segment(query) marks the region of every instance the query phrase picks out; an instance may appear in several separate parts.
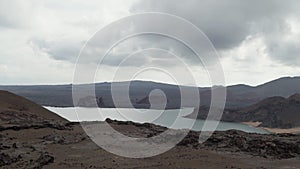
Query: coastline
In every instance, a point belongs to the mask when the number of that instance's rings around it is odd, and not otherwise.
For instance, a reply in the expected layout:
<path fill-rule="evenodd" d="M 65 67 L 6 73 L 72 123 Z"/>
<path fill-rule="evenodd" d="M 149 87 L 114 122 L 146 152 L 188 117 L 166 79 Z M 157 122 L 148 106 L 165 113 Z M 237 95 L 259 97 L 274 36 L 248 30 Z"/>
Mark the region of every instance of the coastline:
<path fill-rule="evenodd" d="M 242 122 L 242 124 L 243 124 L 254 127 L 266 130 L 272 133 L 279 134 L 300 134 L 300 127 L 291 128 L 287 129 L 276 128 L 260 127 L 258 126 L 262 123 L 260 122 Z"/>

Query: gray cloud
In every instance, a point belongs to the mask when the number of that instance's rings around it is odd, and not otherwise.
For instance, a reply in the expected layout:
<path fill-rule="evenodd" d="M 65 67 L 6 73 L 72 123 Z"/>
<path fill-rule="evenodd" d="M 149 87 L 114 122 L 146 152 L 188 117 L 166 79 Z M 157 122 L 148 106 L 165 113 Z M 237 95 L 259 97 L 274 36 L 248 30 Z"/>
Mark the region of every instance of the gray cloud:
<path fill-rule="evenodd" d="M 73 63 L 76 62 L 77 57 L 79 53 L 81 47 L 83 46 L 84 42 L 73 42 L 69 40 L 70 41 L 47 41 L 44 39 L 32 39 L 31 41 L 34 46 L 39 50 L 49 54 L 49 56 L 57 60 L 63 60 L 73 62 Z"/>
<path fill-rule="evenodd" d="M 202 30 L 212 42 L 216 49 L 221 51 L 230 50 L 237 47 L 249 36 L 260 36 L 264 38 L 267 47 L 266 51 L 271 57 L 280 62 L 287 64 L 293 65 L 298 62 L 299 45 L 298 41 L 281 41 L 289 33 L 282 33 L 283 29 L 287 29 L 289 25 L 284 21 L 291 16 L 300 16 L 297 12 L 297 7 L 300 2 L 294 0 L 289 0 L 284 2 L 279 0 L 265 1 L 253 0 L 255 1 L 247 1 L 231 0 L 227 1 L 209 0 L 202 1 L 192 0 L 183 3 L 178 0 L 165 0 L 159 1 L 153 0 L 147 1 L 139 1 L 131 6 L 130 12 L 134 13 L 151 11 L 152 12 L 164 12 L 176 15 L 185 18 L 190 21 Z M 153 36 L 144 36 L 137 38 L 132 38 L 118 48 L 119 53 L 113 53 L 102 63 L 112 66 L 117 66 L 122 59 L 133 51 L 147 47 L 155 47 L 167 50 L 172 50 L 177 54 L 182 56 L 188 64 L 199 64 L 198 58 L 181 44 L 172 40 L 168 40 L 162 37 L 158 38 Z M 77 56 L 83 43 L 74 41 L 56 41 L 48 42 L 42 39 L 33 41 L 39 48 L 55 59 L 60 60 L 67 60 L 72 62 L 76 61 Z M 115 28 L 115 30 L 109 30 L 108 34 L 114 34 L 113 39 L 107 38 L 105 42 L 114 41 L 120 37 L 120 30 L 125 30 L 134 29 L 134 24 L 132 28 Z M 154 26 L 146 20 L 141 20 L 143 27 Z M 103 52 L 107 51 L 101 47 L 106 45 L 96 42 L 97 47 Z M 146 59 L 140 59 L 140 61 L 129 65 L 136 66 L 143 61 L 150 62 Z M 170 25 L 165 25 L 166 30 L 170 29 Z M 186 32 L 186 36 L 194 36 L 188 34 L 191 32 Z M 175 29 L 180 29 L 180 27 L 171 27 Z M 156 61 L 152 63 L 158 63 L 158 59 Z M 161 56 L 152 56 L 156 58 Z M 98 61 L 96 58 L 92 61 Z"/>
<path fill-rule="evenodd" d="M 249 28 L 251 23 L 256 22 L 264 18 L 269 18 L 272 16 L 276 16 L 285 17 L 281 15 L 288 12 L 288 5 L 287 5 L 281 1 L 273 0 L 275 1 L 261 1 L 257 0 L 251 1 L 245 1 L 231 0 L 227 1 L 209 0 L 204 1 L 192 0 L 183 3 L 179 0 L 165 0 L 159 1 L 151 0 L 144 4 L 144 1 L 140 1 L 132 7 L 132 12 L 142 12 L 149 11 L 164 12 L 176 15 L 187 19 L 193 23 L 206 33 L 218 49 L 229 48 L 235 46 L 245 39 L 245 38 L 250 32 Z"/>
<path fill-rule="evenodd" d="M 281 19 L 277 19 L 279 20 L 274 21 L 271 23 L 267 21 L 262 24 L 261 31 L 261 35 L 264 39 L 265 45 L 266 43 L 267 48 L 266 50 L 273 59 L 285 64 L 292 66 L 299 66 L 300 62 L 300 31 L 297 33 L 293 33 L 291 23 L 287 22 L 288 21 Z"/>
<path fill-rule="evenodd" d="M 85 48 L 82 52 L 81 58 L 78 62 L 91 63 L 99 63 L 101 56 L 105 56 L 101 62 L 102 65 L 115 66 L 124 66 L 139 67 L 142 65 L 153 65 L 151 66 L 160 65 L 176 66 L 184 64 L 182 63 L 183 61 L 187 64 L 198 64 L 201 62 L 198 58 L 190 49 L 185 46 L 180 42 L 171 38 L 163 36 L 151 34 L 146 35 L 134 36 L 124 40 L 117 44 L 106 54 L 108 52 L 108 48 L 103 44 L 103 39 L 110 39 L 106 42 L 110 41 L 119 40 L 117 35 L 115 40 L 100 36 L 98 40 L 97 36 L 88 43 Z M 182 62 L 175 62 L 172 60 L 177 60 L 182 58 Z M 169 53 L 170 52 L 176 56 L 171 56 Z"/>
<path fill-rule="evenodd" d="M 194 0 L 187 1 L 183 3 L 179 0 L 163 0 L 161 1 L 149 0 L 147 1 L 139 1 L 132 6 L 131 10 L 133 13 L 144 12 L 163 12 L 173 14 L 187 19 L 201 29 L 209 38 L 218 50 L 227 50 L 239 46 L 248 36 L 260 34 L 260 36 L 264 37 L 267 48 L 266 52 L 275 59 L 284 63 L 292 63 L 299 58 L 299 45 L 298 41 L 282 41 L 282 40 L 286 34 L 282 34 L 281 30 L 288 26 L 286 23 L 282 22 L 280 27 L 278 29 L 278 22 L 280 21 L 284 21 L 292 16 L 299 18 L 300 2 L 295 0 L 280 1 L 280 0 L 265 1 L 257 0 L 248 1 L 230 0 L 226 1 L 212 0 L 206 0 L 202 1 Z"/>

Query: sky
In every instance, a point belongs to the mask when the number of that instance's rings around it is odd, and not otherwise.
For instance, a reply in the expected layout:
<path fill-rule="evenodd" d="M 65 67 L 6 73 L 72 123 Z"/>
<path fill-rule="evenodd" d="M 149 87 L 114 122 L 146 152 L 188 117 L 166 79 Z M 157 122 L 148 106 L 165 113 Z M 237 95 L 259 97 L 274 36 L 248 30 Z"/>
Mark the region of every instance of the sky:
<path fill-rule="evenodd" d="M 89 64 L 98 65 L 97 61 L 90 63 L 77 63 L 77 58 L 84 45 L 102 28 L 121 18 L 146 12 L 155 12 L 171 14 L 185 19 L 196 26 L 206 35 L 217 51 L 224 74 L 226 85 L 239 84 L 257 85 L 283 76 L 300 76 L 300 1 L 296 0 L 283 1 L 279 0 L 228 0 L 224 1 L 214 0 L 189 0 L 184 2 L 177 0 L 125 0 L 119 1 L 115 0 L 105 1 L 99 0 L 95 1 L 73 0 L 68 1 L 48 0 L 29 0 L 25 1 L 11 0 L 0 0 L 0 85 L 46 84 L 68 84 L 73 82 L 76 64 Z M 200 62 L 194 60 L 193 53 L 176 40 L 156 35 L 145 35 L 128 39 L 112 49 L 111 53 L 105 59 L 95 77 L 98 82 L 115 80 L 120 81 L 134 79 L 150 80 L 170 83 L 174 83 L 173 76 L 187 77 L 186 67 L 192 72 L 199 86 L 205 86 L 212 85 L 209 81 L 210 77 Z M 182 29 L 174 25 L 164 25 L 164 30 L 177 29 Z M 146 27 L 156 26 L 144 19 L 142 25 Z M 160 51 L 150 51 L 146 50 L 138 53 L 139 50 L 149 48 L 164 49 Z M 136 24 L 129 28 L 118 28 L 120 32 L 135 29 Z M 141 65 L 148 65 L 152 69 L 140 71 Z M 189 81 L 184 79 L 178 82 L 189 86 Z M 170 53 L 174 53 L 183 60 L 175 59 Z M 188 30 L 185 36 L 194 36 Z M 122 62 L 128 55 L 132 56 L 124 62 Z M 117 36 L 112 29 L 110 33 Z M 108 42 L 113 39 L 104 39 Z"/>

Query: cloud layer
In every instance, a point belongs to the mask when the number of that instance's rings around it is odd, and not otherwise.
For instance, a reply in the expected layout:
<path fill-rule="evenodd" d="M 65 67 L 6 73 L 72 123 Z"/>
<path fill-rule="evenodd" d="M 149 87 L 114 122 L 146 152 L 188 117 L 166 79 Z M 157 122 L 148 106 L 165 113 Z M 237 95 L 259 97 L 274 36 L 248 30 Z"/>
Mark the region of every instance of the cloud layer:
<path fill-rule="evenodd" d="M 193 23 L 203 31 L 209 38 L 218 50 L 229 50 L 240 45 L 250 36 L 258 36 L 262 37 L 267 48 L 266 51 L 270 56 L 277 60 L 290 64 L 300 64 L 300 59 L 299 41 L 297 40 L 300 36 L 299 32 L 299 20 L 300 2 L 296 0 L 288 0 L 283 2 L 279 0 L 265 1 L 256 0 L 250 1 L 228 0 L 229 1 L 208 0 L 204 1 L 192 0 L 183 3 L 179 0 L 165 0 L 159 1 L 151 0 L 149 1 L 140 1 L 131 7 L 131 12 L 143 12 L 150 11 L 170 13 L 187 19 Z"/>
<path fill-rule="evenodd" d="M 160 12 L 172 14 L 186 19 L 202 30 L 208 37 L 221 55 L 221 62 L 223 66 L 228 84 L 240 83 L 257 84 L 283 76 L 294 76 L 300 74 L 300 2 L 296 0 L 280 1 L 282 0 L 262 1 L 256 0 L 248 1 L 230 0 L 226 1 L 210 0 L 199 1 L 191 0 L 184 2 L 177 0 L 152 0 L 102 1 L 91 1 L 74 0 L 70 2 L 64 2 L 56 0 L 42 1 L 34 0 L 28 1 L 0 0 L 0 36 L 1 40 L 0 51 L 0 72 L 3 76 L 0 80 L 0 84 L 24 84 L 47 83 L 71 83 L 76 60 L 81 48 L 97 30 L 113 21 L 125 16 L 142 12 Z M 198 73 L 197 79 L 201 85 L 210 85 L 207 81 L 209 78 L 199 63 L 194 60 L 193 53 L 178 42 L 164 37 L 152 36 L 142 36 L 128 39 L 115 48 L 105 60 L 104 65 L 106 69 L 99 80 L 111 80 L 104 75 L 114 71 L 123 59 L 133 52 L 147 47 L 156 48 L 161 48 L 180 55 L 193 71 Z M 180 73 L 181 64 L 160 53 L 154 55 L 146 54 L 137 55 L 134 60 L 123 65 L 125 74 L 130 74 L 132 70 L 144 64 L 150 64 L 154 66 L 165 66 L 175 73 Z M 143 27 L 153 26 L 151 22 L 144 20 Z M 165 29 L 180 29 L 180 27 L 165 25 Z M 187 36 L 191 36 L 190 32 L 186 32 Z M 93 60 L 93 64 L 97 64 L 97 60 Z M 101 48 L 101 43 L 98 50 L 106 50 Z M 117 33 L 115 38 L 119 38 Z"/>

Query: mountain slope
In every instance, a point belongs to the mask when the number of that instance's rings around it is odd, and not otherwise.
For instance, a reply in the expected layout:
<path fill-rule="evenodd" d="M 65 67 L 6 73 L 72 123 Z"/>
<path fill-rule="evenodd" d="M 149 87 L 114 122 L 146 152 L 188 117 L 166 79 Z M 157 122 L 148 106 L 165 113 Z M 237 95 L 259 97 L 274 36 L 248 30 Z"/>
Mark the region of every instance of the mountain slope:
<path fill-rule="evenodd" d="M 279 97 L 274 97 L 268 98 L 258 103 L 241 110 L 239 112 L 242 116 L 242 121 L 255 121 L 262 122 L 260 126 L 264 127 L 279 128 L 288 128 L 299 127 L 300 125 L 300 94 L 295 94 L 287 98 Z"/>
<path fill-rule="evenodd" d="M 300 127 L 300 94 L 295 94 L 287 98 L 285 98 L 280 96 L 270 97 L 248 107 L 239 109 L 225 109 L 222 116 L 221 121 L 234 122 L 260 122 L 260 127 L 277 128 L 286 129 L 291 128 Z M 200 106 L 198 113 L 194 112 L 186 117 L 190 118 L 206 119 L 208 112 L 211 109 L 207 106 Z"/>
<path fill-rule="evenodd" d="M 1 129 L 6 128 L 10 126 L 19 126 L 19 127 L 23 126 L 37 125 L 51 123 L 59 123 L 63 122 L 64 123 L 68 121 L 44 108 L 39 105 L 32 102 L 22 97 L 16 95 L 12 93 L 5 91 L 0 91 L 0 126 L 3 128 Z"/>
<path fill-rule="evenodd" d="M 257 86 L 237 85 L 227 87 L 227 108 L 241 108 L 246 107 L 264 99 L 270 97 L 276 96 L 287 97 L 296 93 L 300 93 L 300 77 L 283 77 Z"/>

